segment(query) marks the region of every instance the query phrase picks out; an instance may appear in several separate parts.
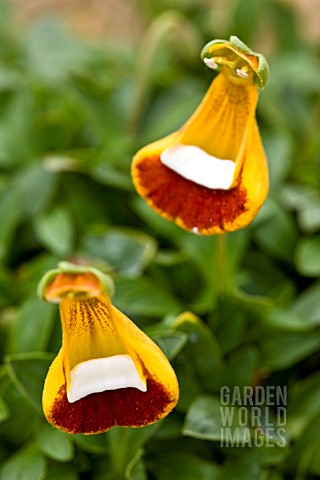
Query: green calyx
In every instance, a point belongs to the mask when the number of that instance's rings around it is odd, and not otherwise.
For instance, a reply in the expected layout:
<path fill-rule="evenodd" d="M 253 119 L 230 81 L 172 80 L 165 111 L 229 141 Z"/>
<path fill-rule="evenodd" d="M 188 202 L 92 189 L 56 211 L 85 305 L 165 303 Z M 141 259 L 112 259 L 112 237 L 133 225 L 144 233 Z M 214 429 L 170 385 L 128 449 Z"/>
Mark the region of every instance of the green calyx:
<path fill-rule="evenodd" d="M 90 273 L 94 275 L 100 282 L 103 287 L 103 292 L 110 296 L 114 295 L 114 283 L 111 277 L 98 269 L 90 266 L 79 265 L 64 261 L 58 262 L 58 268 L 50 270 L 44 274 L 39 283 L 37 289 L 37 294 L 41 299 L 45 300 L 45 296 L 46 288 L 53 280 L 57 275 L 62 273 L 77 274 Z"/>
<path fill-rule="evenodd" d="M 234 70 L 238 76 L 242 77 L 241 72 L 250 72 L 250 77 L 258 89 L 263 89 L 267 82 L 269 74 L 269 67 L 265 57 L 261 54 L 253 51 L 236 36 L 231 36 L 228 41 L 221 39 L 216 39 L 206 44 L 201 52 L 201 58 L 209 67 L 219 71 L 223 65 L 227 65 Z"/>
<path fill-rule="evenodd" d="M 265 57 L 261 54 L 256 54 L 256 55 L 259 59 L 259 65 L 257 73 L 257 79 L 259 83 L 257 81 L 257 87 L 262 90 L 265 86 L 268 80 L 269 74 L 269 66 L 267 61 Z"/>
<path fill-rule="evenodd" d="M 232 46 L 237 50 L 247 55 L 256 55 L 249 47 L 236 36 L 230 36 L 229 41 Z"/>

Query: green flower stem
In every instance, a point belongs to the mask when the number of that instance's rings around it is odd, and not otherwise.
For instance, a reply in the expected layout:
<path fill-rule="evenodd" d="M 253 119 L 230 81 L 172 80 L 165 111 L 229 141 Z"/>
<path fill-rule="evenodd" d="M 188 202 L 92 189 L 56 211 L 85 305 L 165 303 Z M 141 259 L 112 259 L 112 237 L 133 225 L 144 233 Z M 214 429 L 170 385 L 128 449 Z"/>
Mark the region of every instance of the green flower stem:
<path fill-rule="evenodd" d="M 216 282 L 217 290 L 217 295 L 222 294 L 226 292 L 227 288 L 228 269 L 227 256 L 227 241 L 226 234 L 221 234 L 216 237 L 216 254 L 217 276 L 217 284 Z"/>
<path fill-rule="evenodd" d="M 112 475 L 113 480 L 121 480 L 124 478 L 124 474 L 128 461 L 128 440 L 130 437 L 130 433 L 129 429 L 122 429 L 121 427 L 117 427 L 107 433 L 106 436 L 110 449 L 110 456 Z"/>
<path fill-rule="evenodd" d="M 136 80 L 132 100 L 131 111 L 129 112 L 128 123 L 129 129 L 133 134 L 138 131 L 142 116 L 145 110 L 150 91 L 152 75 L 152 69 L 160 48 L 165 40 L 170 39 L 172 44 L 177 43 L 180 47 L 184 47 L 185 52 L 191 55 L 196 55 L 200 48 L 201 42 L 198 32 L 185 16 L 178 12 L 174 11 L 167 11 L 156 18 L 151 24 L 142 41 L 138 56 Z"/>

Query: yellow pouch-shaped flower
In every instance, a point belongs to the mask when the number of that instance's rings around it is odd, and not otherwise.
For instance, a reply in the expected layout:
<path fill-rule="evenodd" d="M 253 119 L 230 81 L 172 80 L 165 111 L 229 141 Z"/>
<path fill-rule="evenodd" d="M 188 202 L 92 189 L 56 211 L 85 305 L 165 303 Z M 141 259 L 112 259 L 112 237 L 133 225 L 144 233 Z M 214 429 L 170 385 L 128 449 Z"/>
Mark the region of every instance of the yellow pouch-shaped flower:
<path fill-rule="evenodd" d="M 180 130 L 143 148 L 135 155 L 132 165 L 132 177 L 138 192 L 152 208 L 165 218 L 175 222 L 181 227 L 196 233 L 209 235 L 223 233 L 244 227 L 254 219 L 266 198 L 269 184 L 267 163 L 255 117 L 255 112 L 258 99 L 258 88 L 264 88 L 268 74 L 268 68 L 264 57 L 251 51 L 236 37 L 231 37 L 229 42 L 221 40 L 211 42 L 203 49 L 202 56 L 208 67 L 219 71 L 206 95 L 196 111 Z"/>
<path fill-rule="evenodd" d="M 39 290 L 42 297 L 48 301 L 59 303 L 63 334 L 62 347 L 50 368 L 45 382 L 43 394 L 43 410 L 48 421 L 56 427 L 70 433 L 78 433 L 91 434 L 103 432 L 116 425 L 122 426 L 139 427 L 152 423 L 166 416 L 177 403 L 179 392 L 176 376 L 169 362 L 156 344 L 131 321 L 111 304 L 108 294 L 110 283 L 105 283 L 105 278 L 98 270 L 74 265 L 62 262 L 57 270 L 48 272 L 40 284 Z"/>

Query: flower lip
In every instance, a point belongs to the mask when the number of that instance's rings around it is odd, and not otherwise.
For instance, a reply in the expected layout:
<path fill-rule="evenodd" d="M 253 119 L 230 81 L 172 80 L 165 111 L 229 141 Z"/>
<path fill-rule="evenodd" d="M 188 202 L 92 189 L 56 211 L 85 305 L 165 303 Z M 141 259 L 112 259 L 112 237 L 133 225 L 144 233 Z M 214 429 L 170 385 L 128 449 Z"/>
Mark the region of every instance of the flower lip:
<path fill-rule="evenodd" d="M 201 53 L 201 57 L 204 62 L 209 68 L 216 69 L 223 67 L 228 71 L 230 78 L 234 81 L 239 83 L 252 80 L 259 89 L 263 89 L 267 83 L 269 72 L 268 63 L 263 55 L 253 51 L 236 36 L 231 36 L 229 41 L 218 39 L 212 41 L 206 44 Z"/>

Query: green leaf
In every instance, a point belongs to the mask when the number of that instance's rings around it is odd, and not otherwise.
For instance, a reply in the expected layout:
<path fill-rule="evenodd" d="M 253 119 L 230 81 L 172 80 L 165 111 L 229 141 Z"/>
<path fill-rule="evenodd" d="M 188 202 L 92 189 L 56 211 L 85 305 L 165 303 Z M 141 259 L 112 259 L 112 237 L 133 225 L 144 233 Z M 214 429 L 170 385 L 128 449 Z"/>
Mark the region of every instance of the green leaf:
<path fill-rule="evenodd" d="M 197 479 L 206 480 L 220 480 L 220 469 L 213 463 L 208 460 L 198 457 L 192 454 L 181 452 L 172 452 L 160 453 L 157 456 L 150 466 L 150 469 L 157 480 L 193 480 Z"/>
<path fill-rule="evenodd" d="M 75 469 L 74 465 L 60 465 L 55 463 L 50 465 L 49 465 L 45 480 L 78 480 L 79 476 Z"/>
<path fill-rule="evenodd" d="M 319 325 L 320 321 L 320 310 L 319 306 L 320 286 L 320 280 L 304 290 L 299 296 L 292 306 L 293 314 L 298 314 L 303 318 L 305 323 L 309 323 L 311 326 L 315 326 Z"/>
<path fill-rule="evenodd" d="M 243 399 L 239 403 L 231 397 L 225 397 L 221 390 L 220 398 L 209 395 L 202 395 L 196 398 L 190 407 L 187 413 L 182 434 L 204 440 L 219 441 L 220 447 L 236 447 L 249 448 L 266 449 L 266 454 L 270 446 L 279 449 L 280 454 L 287 442 L 283 432 L 284 428 L 280 429 L 277 418 L 273 416 L 268 406 L 260 406 L 252 407 L 246 403 Z M 270 460 L 266 458 L 266 455 L 262 455 L 258 462 L 270 464 Z"/>
<path fill-rule="evenodd" d="M 0 266 L 0 309 L 10 305 L 14 304 L 16 299 L 20 293 L 19 288 L 12 289 L 12 285 L 16 285 L 15 282 L 15 278 L 12 271 L 10 269 Z M 6 329 L 7 325 L 3 324 L 2 326 Z M 0 339 L 0 345 L 2 343 Z M 1 324 L 0 329 L 1 331 Z M 1 253 L 0 256 L 1 258 Z"/>
<path fill-rule="evenodd" d="M 280 472 L 273 470 L 269 470 L 271 471 L 268 471 L 264 479 L 265 480 L 283 480 L 283 477 Z"/>
<path fill-rule="evenodd" d="M 35 294 L 39 281 L 46 271 L 55 269 L 61 258 L 45 253 L 41 253 L 43 254 L 38 255 L 24 264 L 20 272 L 20 278 L 23 294 L 31 299 L 35 297 Z M 51 310 L 50 309 L 49 304 L 47 304 L 47 309 Z"/>
<path fill-rule="evenodd" d="M 45 376 L 53 359 L 51 354 L 40 352 L 37 353 L 31 353 L 11 355 L 7 355 L 5 359 L 7 369 L 11 379 L 26 401 L 40 414 L 42 414 L 42 393 Z"/>
<path fill-rule="evenodd" d="M 306 92 L 318 92 L 319 88 L 320 74 L 315 65 L 316 58 L 307 50 L 303 48 L 300 52 L 296 51 L 292 52 L 291 49 L 278 57 L 274 65 L 275 74 L 273 76 L 273 81 L 281 85 L 281 84 L 286 86 L 286 88 L 290 88 L 294 87 L 295 93 L 296 95 L 299 91 Z"/>
<path fill-rule="evenodd" d="M 129 175 L 129 171 L 125 172 L 121 170 L 114 165 L 104 163 L 98 165 L 90 172 L 93 178 L 97 181 L 106 185 L 117 188 L 127 191 L 133 191 L 133 186 L 132 181 Z"/>
<path fill-rule="evenodd" d="M 184 412 L 196 396 L 201 394 L 204 389 L 211 391 L 215 391 L 218 387 L 220 378 L 219 373 L 222 367 L 221 362 L 221 353 L 218 345 L 210 329 L 197 317 L 188 311 L 176 317 L 171 326 L 177 331 L 188 335 L 188 340 L 183 348 L 175 358 L 174 365 L 175 370 L 179 379 L 180 392 L 180 396 L 177 409 Z"/>
<path fill-rule="evenodd" d="M 270 183 L 273 188 L 284 180 L 292 164 L 292 158 L 293 142 L 291 136 L 286 132 L 280 132 L 274 131 L 270 134 L 264 135 L 263 139 L 270 169 Z"/>
<path fill-rule="evenodd" d="M 35 446 L 31 444 L 20 450 L 5 461 L 0 470 L 0 480 L 44 480 L 46 471 L 46 464 L 45 460 Z"/>
<path fill-rule="evenodd" d="M 61 462 L 67 462 L 72 460 L 74 456 L 74 447 L 72 437 L 66 433 L 61 431 L 54 428 L 51 425 L 44 423 L 39 433 L 36 438 L 37 445 L 40 451 L 45 455 L 54 460 Z"/>
<path fill-rule="evenodd" d="M 211 331 L 200 319 L 189 312 L 185 312 L 177 317 L 173 323 L 173 327 L 176 331 L 184 333 L 188 335 L 188 341 L 183 350 L 183 357 L 192 358 L 196 377 L 198 378 L 205 389 L 213 390 L 215 384 L 214 379 L 221 364 L 221 354 L 219 346 Z M 180 369 L 185 361 L 177 359 Z"/>
<path fill-rule="evenodd" d="M 21 87 L 21 80 L 22 80 L 20 75 L 16 70 L 9 68 L 11 67 L 2 68 L 0 72 L 0 90 L 1 92 L 9 90 L 15 90 L 18 88 L 16 87 Z"/>
<path fill-rule="evenodd" d="M 310 234 L 314 233 L 320 229 L 320 200 L 317 198 L 311 202 L 299 211 L 298 212 L 297 219 L 299 226 L 304 233 Z"/>
<path fill-rule="evenodd" d="M 175 244 L 179 244 L 182 236 L 183 237 L 189 234 L 178 227 L 178 226 L 173 223 L 166 220 L 160 216 L 152 209 L 148 205 L 143 199 L 139 198 L 135 198 L 132 202 L 132 208 L 142 220 L 148 226 L 159 235 L 172 240 Z"/>
<path fill-rule="evenodd" d="M 161 138 L 166 135 L 178 129 L 192 113 L 197 107 L 203 96 L 203 89 L 201 83 L 186 79 L 186 80 L 168 89 L 156 98 L 152 105 L 145 123 L 142 142 L 146 144 L 157 138 Z"/>
<path fill-rule="evenodd" d="M 157 442 L 158 440 L 163 442 L 177 439 L 180 437 L 182 429 L 182 423 L 183 419 L 175 415 L 171 415 L 162 422 L 161 427 L 155 434 L 154 438 Z"/>
<path fill-rule="evenodd" d="M 302 237 L 298 242 L 295 253 L 295 264 L 297 269 L 300 274 L 311 277 L 319 277 L 320 273 L 320 236 L 316 237 L 308 238 Z"/>
<path fill-rule="evenodd" d="M 282 186 L 281 194 L 281 198 L 284 204 L 289 209 L 297 210 L 297 219 L 300 229 L 304 232 L 310 234 L 315 233 L 320 227 L 320 198 L 318 190 L 303 185 L 293 184 Z"/>
<path fill-rule="evenodd" d="M 118 473 L 119 478 L 124 478 L 125 472 L 129 472 L 142 453 L 143 447 L 157 431 L 161 427 L 161 421 L 138 429 L 132 428 L 113 427 L 106 435 L 109 448 L 110 461 L 114 471 Z M 117 476 L 115 472 L 113 476 Z"/>
<path fill-rule="evenodd" d="M 38 431 L 40 426 L 43 421 L 43 416 L 35 414 L 34 408 L 31 407 L 29 403 L 25 401 L 25 397 L 19 391 L 16 386 L 11 380 L 6 369 L 6 382 L 2 382 L 4 387 L 1 393 L 4 401 L 10 408 L 10 415 L 9 419 L 1 424 L 1 435 L 0 446 L 2 440 L 8 445 L 16 445 L 18 440 L 20 445 L 30 442 Z M 11 447 L 4 456 L 7 457 L 11 450 Z M 0 465 L 2 454 L 1 447 L 0 449 Z"/>
<path fill-rule="evenodd" d="M 320 473 L 320 465 L 319 454 L 320 442 L 319 437 L 320 421 L 320 417 L 318 416 L 313 418 L 311 422 L 301 435 L 298 436 L 293 444 L 292 454 L 289 460 L 289 466 L 290 470 L 298 472 L 299 478 L 306 478 L 308 474 L 318 477 Z"/>
<path fill-rule="evenodd" d="M 154 331 L 151 329 L 146 329 L 146 332 L 159 346 L 168 359 L 171 360 L 175 358 L 178 353 L 179 353 L 186 343 L 188 339 L 188 335 L 181 332 L 173 332 L 169 331 L 160 333 L 151 333 Z"/>
<path fill-rule="evenodd" d="M 299 210 L 308 206 L 316 201 L 318 197 L 318 192 L 315 190 L 305 185 L 301 184 L 286 184 L 282 186 L 280 194 L 281 201 L 288 210 Z"/>
<path fill-rule="evenodd" d="M 195 263 L 202 274 L 209 284 L 215 285 L 219 280 L 217 277 L 217 239 L 211 236 L 200 236 L 189 233 L 178 238 L 180 247 L 186 252 L 191 262 Z"/>
<path fill-rule="evenodd" d="M 315 417 L 320 415 L 320 375 L 318 372 L 295 383 L 289 394 L 288 414 L 287 425 L 286 427 L 290 434 L 294 438 L 299 438 L 303 432 L 308 427 Z"/>
<path fill-rule="evenodd" d="M 124 229 L 115 229 L 109 229 L 105 232 L 96 234 L 90 234 L 85 237 L 83 244 L 83 251 L 93 257 L 98 257 L 110 264 L 118 273 L 124 276 L 136 278 L 140 276 L 144 270 L 154 258 L 157 250 L 157 243 L 151 236 L 134 230 Z"/>
<path fill-rule="evenodd" d="M 312 324 L 306 321 L 303 317 L 299 312 L 295 312 L 292 307 L 287 309 L 274 309 L 266 314 L 263 318 L 263 322 L 268 326 L 274 328 L 278 330 L 282 330 L 290 332 L 298 332 L 307 331 L 312 328 Z"/>
<path fill-rule="evenodd" d="M 231 479 L 244 480 L 254 480 L 261 479 L 265 480 L 262 474 L 262 468 L 255 462 L 245 464 L 241 462 L 231 461 L 230 460 L 230 464 L 225 466 L 221 474 L 220 480 L 227 480 Z M 244 456 L 248 454 L 248 448 L 243 452 Z"/>
<path fill-rule="evenodd" d="M 88 49 L 75 40 L 64 31 L 59 23 L 52 21 L 44 21 L 33 26 L 27 33 L 24 45 L 26 52 L 25 60 L 28 68 L 32 73 L 40 77 L 41 82 L 46 82 L 53 86 L 56 86 L 67 80 L 75 70 L 80 68 L 86 64 L 90 58 Z"/>
<path fill-rule="evenodd" d="M 29 120 L 34 116 L 34 101 L 32 97 L 31 89 L 21 87 L 12 93 L 2 111 L 2 114 L 5 113 L 5 120 L 0 123 L 0 166 L 11 169 L 19 165 L 23 164 L 34 155 L 33 146 L 33 122 Z M 19 206 L 22 210 L 23 205 Z"/>
<path fill-rule="evenodd" d="M 7 255 L 12 245 L 12 239 L 21 219 L 22 214 L 19 199 L 15 190 L 12 187 L 0 195 L 0 216 L 1 220 L 0 239 L 0 260 Z"/>
<path fill-rule="evenodd" d="M 95 454 L 100 455 L 105 455 L 108 453 L 109 449 L 107 442 L 106 434 L 90 435 L 91 436 L 79 434 L 74 436 L 74 441 L 76 445 L 77 445 L 86 452 Z"/>
<path fill-rule="evenodd" d="M 231 298 L 227 296 L 227 301 L 234 302 L 233 307 L 239 307 L 247 313 L 251 313 L 258 317 L 262 315 L 262 314 L 271 310 L 273 306 L 273 302 L 266 296 L 252 295 L 240 290 L 234 290 L 231 294 Z"/>
<path fill-rule="evenodd" d="M 45 169 L 42 163 L 32 163 L 18 172 L 14 178 L 14 182 L 13 187 L 16 191 L 20 200 L 20 209 L 28 218 L 32 218 L 33 216 L 42 212 L 47 208 L 56 188 L 56 176 Z"/>
<path fill-rule="evenodd" d="M 147 480 L 147 472 L 142 457 L 144 452 L 141 448 L 140 451 L 139 449 L 134 457 L 128 465 L 125 472 L 125 479 L 128 480 Z"/>
<path fill-rule="evenodd" d="M 278 205 L 269 198 L 264 207 L 264 217 L 266 221 L 257 228 L 254 233 L 254 239 L 258 244 L 267 254 L 291 263 L 294 249 L 298 236 L 298 232 L 294 222 L 290 215 Z"/>
<path fill-rule="evenodd" d="M 233 310 L 234 303 L 230 305 L 231 309 L 224 313 L 222 311 L 219 319 L 214 318 L 214 322 L 219 321 L 218 325 L 214 325 L 215 329 L 215 335 L 223 353 L 227 353 L 231 351 L 238 346 L 242 344 L 246 329 L 247 321 L 247 316 L 244 312 L 239 309 Z"/>
<path fill-rule="evenodd" d="M 74 229 L 71 216 L 67 207 L 60 207 L 53 210 L 49 213 L 43 214 L 35 218 L 35 229 L 40 240 L 52 253 L 58 256 L 65 256 L 71 252 L 73 248 L 74 238 Z"/>
<path fill-rule="evenodd" d="M 222 438 L 223 424 L 220 407 L 223 407 L 218 397 L 207 395 L 203 395 L 195 399 L 188 410 L 183 429 L 183 434 L 189 436 L 206 440 L 219 440 Z"/>
<path fill-rule="evenodd" d="M 319 348 L 320 342 L 320 337 L 317 335 L 307 334 L 287 333 L 287 334 L 265 339 L 261 342 L 261 346 L 262 364 L 275 370 L 281 370 L 290 367 L 299 361 L 309 356 Z"/>
<path fill-rule="evenodd" d="M 289 451 L 287 448 L 280 447 L 275 444 L 269 443 L 267 441 L 262 444 L 253 444 L 242 448 L 234 449 L 227 459 L 222 470 L 221 480 L 237 479 L 242 480 L 252 480 L 269 478 L 266 474 L 266 467 L 273 465 L 277 465 L 283 462 L 288 457 Z M 260 438 L 263 442 L 263 437 Z"/>
<path fill-rule="evenodd" d="M 272 305 L 275 301 L 279 306 L 282 304 L 287 304 L 295 292 L 295 285 L 293 279 L 288 278 L 284 270 L 276 266 L 270 255 L 266 255 L 259 252 L 252 251 L 245 257 L 242 273 L 239 284 L 240 290 L 237 294 L 237 298 L 241 294 L 243 298 L 246 293 L 252 295 L 251 299 L 254 300 L 254 297 L 266 297 L 264 298 L 256 299 L 255 302 L 259 301 L 263 301 L 267 304 Z"/>
<path fill-rule="evenodd" d="M 249 345 L 243 347 L 239 350 L 237 350 L 230 355 L 229 360 L 221 369 L 217 374 L 219 380 L 221 385 L 226 384 L 233 386 L 244 386 L 253 384 L 255 374 L 259 364 L 259 360 L 258 353 L 256 348 Z"/>
<path fill-rule="evenodd" d="M 2 398 L 0 396 L 0 423 L 5 421 L 9 418 L 10 414 L 10 412 L 8 407 Z"/>
<path fill-rule="evenodd" d="M 16 315 L 15 320 L 12 325 L 9 333 L 7 353 L 19 353 L 41 351 L 46 349 L 51 333 L 55 316 L 55 308 L 51 305 L 49 305 L 32 296 L 26 302 L 22 304 Z"/>
<path fill-rule="evenodd" d="M 163 285 L 158 285 L 150 279 L 146 277 L 135 280 L 128 279 L 119 279 L 116 282 L 116 292 L 114 298 L 114 303 L 121 311 L 126 312 L 127 315 L 154 316 L 160 317 L 170 313 L 177 313 L 183 309 L 180 303 L 169 291 L 165 289 Z"/>

